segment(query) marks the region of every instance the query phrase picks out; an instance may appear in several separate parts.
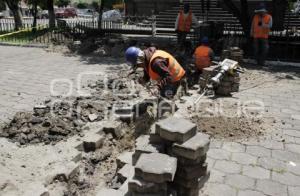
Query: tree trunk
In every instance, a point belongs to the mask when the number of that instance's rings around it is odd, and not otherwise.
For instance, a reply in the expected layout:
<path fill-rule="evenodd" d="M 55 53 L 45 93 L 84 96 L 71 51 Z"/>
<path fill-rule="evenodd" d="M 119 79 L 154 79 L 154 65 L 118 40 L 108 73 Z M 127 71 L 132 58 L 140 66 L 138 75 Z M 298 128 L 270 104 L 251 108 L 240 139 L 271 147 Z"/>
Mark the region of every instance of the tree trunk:
<path fill-rule="evenodd" d="M 56 24 L 55 21 L 55 15 L 54 8 L 54 4 L 53 0 L 47 0 L 47 6 L 49 17 L 49 26 L 50 28 L 54 28 Z"/>
<path fill-rule="evenodd" d="M 99 12 L 98 27 L 99 30 L 103 29 L 102 28 L 102 17 L 104 6 L 104 0 L 101 0 L 101 2 Z"/>
<path fill-rule="evenodd" d="M 38 8 L 38 4 L 37 0 L 35 0 L 33 3 L 33 7 L 32 11 L 33 9 L 32 13 L 34 18 L 32 19 L 34 19 L 33 22 L 33 32 L 36 32 L 37 30 L 37 20 Z"/>
<path fill-rule="evenodd" d="M 22 19 L 20 10 L 18 5 L 18 1 L 7 0 L 5 1 L 9 8 L 13 14 L 15 23 L 15 30 L 20 30 L 18 29 L 22 28 Z"/>

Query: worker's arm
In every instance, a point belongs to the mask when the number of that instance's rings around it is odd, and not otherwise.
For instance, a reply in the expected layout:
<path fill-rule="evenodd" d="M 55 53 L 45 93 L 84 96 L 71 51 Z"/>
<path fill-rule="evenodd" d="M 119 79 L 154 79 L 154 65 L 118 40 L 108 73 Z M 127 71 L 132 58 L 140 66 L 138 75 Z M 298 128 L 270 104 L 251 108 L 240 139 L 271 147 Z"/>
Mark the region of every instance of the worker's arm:
<path fill-rule="evenodd" d="M 178 24 L 179 18 L 179 14 L 178 14 L 176 19 L 175 26 L 175 31 L 179 30 L 178 29 Z"/>
<path fill-rule="evenodd" d="M 155 59 L 151 66 L 152 70 L 160 76 L 161 80 L 158 85 L 160 89 L 161 88 L 164 86 L 164 85 L 172 82 L 172 79 L 171 74 L 168 68 L 168 64 L 167 59 L 160 58 L 156 58 L 158 59 Z"/>

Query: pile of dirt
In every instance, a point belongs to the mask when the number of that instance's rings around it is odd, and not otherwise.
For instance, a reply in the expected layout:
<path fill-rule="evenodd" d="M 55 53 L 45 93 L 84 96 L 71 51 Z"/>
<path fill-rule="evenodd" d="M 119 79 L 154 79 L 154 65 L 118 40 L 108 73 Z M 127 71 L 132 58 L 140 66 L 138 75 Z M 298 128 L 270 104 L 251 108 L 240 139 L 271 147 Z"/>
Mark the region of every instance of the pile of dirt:
<path fill-rule="evenodd" d="M 90 86 L 94 91 L 91 96 L 63 99 L 58 102 L 56 100 L 52 102 L 48 100 L 41 105 L 35 107 L 33 112 L 20 112 L 15 115 L 12 121 L 11 121 L 0 130 L 0 137 L 5 137 L 9 138 L 14 142 L 18 142 L 22 145 L 30 143 L 31 144 L 43 142 L 46 144 L 55 143 L 76 134 L 80 134 L 82 126 L 89 122 L 94 122 L 103 120 L 106 117 L 110 117 L 113 106 L 123 101 L 138 97 L 138 93 L 134 87 L 133 89 L 127 78 L 119 78 L 115 76 L 113 78 L 109 78 L 107 83 L 104 85 L 103 81 L 99 81 Z"/>
<path fill-rule="evenodd" d="M 191 121 L 197 124 L 199 131 L 209 134 L 213 138 L 233 140 L 246 140 L 252 138 L 259 138 L 265 135 L 265 133 L 275 128 L 276 121 L 271 118 L 267 118 L 258 111 L 249 111 L 245 113 L 245 110 L 241 111 L 240 107 L 237 103 L 231 102 L 225 102 L 221 106 L 217 104 L 207 103 L 203 103 L 200 108 L 202 109 L 198 112 L 190 111 Z"/>

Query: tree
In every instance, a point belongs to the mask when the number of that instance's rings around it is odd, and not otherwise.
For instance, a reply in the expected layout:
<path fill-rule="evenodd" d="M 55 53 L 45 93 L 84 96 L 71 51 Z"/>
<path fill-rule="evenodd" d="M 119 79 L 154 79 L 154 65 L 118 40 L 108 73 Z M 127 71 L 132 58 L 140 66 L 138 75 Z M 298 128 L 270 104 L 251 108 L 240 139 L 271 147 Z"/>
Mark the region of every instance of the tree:
<path fill-rule="evenodd" d="M 88 7 L 87 3 L 86 3 L 81 2 L 77 4 L 77 8 L 80 9 L 86 9 Z"/>
<path fill-rule="evenodd" d="M 0 11 L 5 10 L 6 10 L 6 5 L 4 1 L 0 1 Z"/>
<path fill-rule="evenodd" d="M 54 28 L 56 23 L 55 24 L 55 19 L 54 4 L 54 0 L 47 0 L 47 6 L 49 17 L 49 26 L 50 28 Z"/>
<path fill-rule="evenodd" d="M 70 3 L 72 1 L 68 0 L 56 0 L 55 3 L 58 7 L 67 7 Z"/>
<path fill-rule="evenodd" d="M 36 32 L 37 22 L 38 6 L 40 2 L 40 0 L 29 0 L 25 2 L 29 5 L 31 5 L 31 12 L 33 16 L 33 32 Z"/>
<path fill-rule="evenodd" d="M 20 10 L 19 5 L 20 0 L 0 0 L 3 4 L 3 2 L 7 4 L 7 5 L 11 11 L 14 17 L 15 25 L 15 30 L 20 30 L 18 29 L 22 28 L 22 19 Z"/>

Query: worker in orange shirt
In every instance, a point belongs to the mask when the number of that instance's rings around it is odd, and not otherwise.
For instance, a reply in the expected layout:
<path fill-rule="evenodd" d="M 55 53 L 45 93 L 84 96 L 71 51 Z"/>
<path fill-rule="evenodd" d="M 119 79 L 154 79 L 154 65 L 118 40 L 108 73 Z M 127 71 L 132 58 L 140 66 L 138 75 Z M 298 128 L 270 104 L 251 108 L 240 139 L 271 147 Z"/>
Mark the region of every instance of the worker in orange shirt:
<path fill-rule="evenodd" d="M 268 41 L 269 35 L 270 29 L 271 31 L 273 20 L 272 22 L 272 17 L 267 11 L 264 3 L 261 3 L 258 8 L 255 12 L 255 16 L 253 18 L 251 29 L 251 36 L 253 37 L 254 47 L 254 54 L 258 65 L 263 66 L 265 65 L 265 61 L 268 53 L 269 47 Z"/>
<path fill-rule="evenodd" d="M 185 3 L 182 10 L 179 12 L 175 23 L 175 30 L 177 33 L 177 41 L 179 46 L 182 48 L 186 40 L 187 35 L 190 31 L 193 23 L 197 25 L 199 25 L 199 23 L 197 19 L 190 9 L 190 7 L 189 3 Z"/>
<path fill-rule="evenodd" d="M 195 61 L 195 64 L 199 72 L 202 72 L 202 69 L 208 67 L 212 65 L 212 61 L 214 57 L 214 53 L 212 49 L 209 46 L 209 41 L 208 37 L 203 37 L 201 41 L 201 45 L 197 47 L 194 53 L 193 57 Z"/>
<path fill-rule="evenodd" d="M 140 80 L 142 84 L 143 83 L 147 82 L 151 79 L 152 80 L 157 81 L 157 90 L 159 90 L 162 97 L 173 98 L 177 93 L 178 87 L 184 83 L 185 79 L 185 71 L 182 67 L 172 55 L 162 50 L 159 50 L 154 47 L 152 47 L 142 50 L 136 47 L 130 47 L 126 50 L 125 54 L 127 62 L 129 62 L 133 69 L 132 73 L 139 67 L 144 68 L 144 77 Z M 156 95 L 156 89 L 151 89 L 152 94 Z"/>

